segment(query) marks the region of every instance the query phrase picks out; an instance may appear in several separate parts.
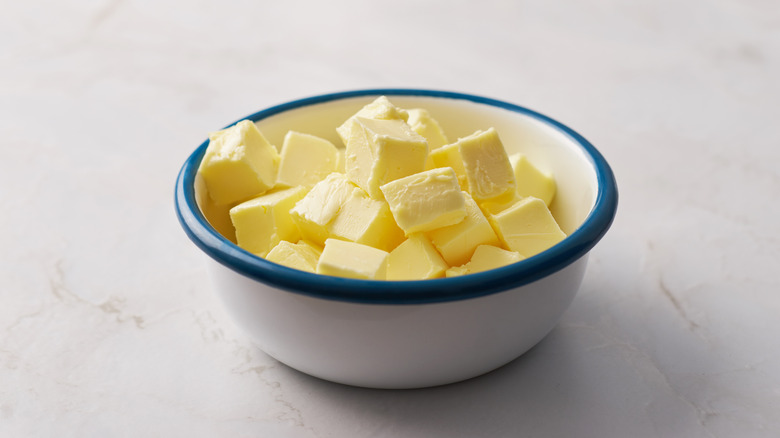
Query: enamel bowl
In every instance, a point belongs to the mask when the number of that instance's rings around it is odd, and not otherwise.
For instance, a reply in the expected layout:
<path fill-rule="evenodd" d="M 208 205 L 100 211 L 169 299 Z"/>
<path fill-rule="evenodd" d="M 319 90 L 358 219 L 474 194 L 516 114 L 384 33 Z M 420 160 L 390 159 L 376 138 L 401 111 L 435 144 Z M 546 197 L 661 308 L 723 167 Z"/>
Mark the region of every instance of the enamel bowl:
<path fill-rule="evenodd" d="M 401 108 L 427 108 L 451 141 L 480 129 L 495 127 L 509 153 L 523 152 L 539 167 L 553 173 L 558 191 L 550 208 L 568 238 L 546 251 L 512 265 L 467 276 L 420 281 L 368 281 L 324 276 L 290 269 L 251 255 L 217 233 L 198 208 L 197 170 L 209 141 L 203 142 L 185 162 L 176 180 L 175 203 L 178 218 L 186 234 L 205 255 L 212 286 L 232 318 L 266 354 L 297 370 L 327 380 L 357 386 L 379 388 L 416 388 L 446 384 L 481 375 L 513 361 L 549 334 L 574 297 L 582 281 L 589 252 L 606 233 L 616 213 L 618 195 L 613 173 L 602 155 L 582 136 L 551 118 L 513 104 L 477 96 L 431 90 L 385 89 L 343 92 L 301 99 L 266 109 L 245 117 L 254 121 L 272 144 L 281 145 L 284 134 L 291 129 L 317 135 L 341 145 L 334 128 L 381 94 Z"/>

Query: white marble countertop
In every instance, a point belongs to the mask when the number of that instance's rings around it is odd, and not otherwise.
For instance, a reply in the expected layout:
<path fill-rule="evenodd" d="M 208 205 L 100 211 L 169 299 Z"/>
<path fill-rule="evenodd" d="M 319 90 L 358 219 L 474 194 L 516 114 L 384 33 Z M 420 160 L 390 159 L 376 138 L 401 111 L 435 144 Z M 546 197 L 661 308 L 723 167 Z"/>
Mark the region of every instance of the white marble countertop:
<path fill-rule="evenodd" d="M 653 437 L 780 437 L 780 164 L 780 8 L 772 1 L 485 1 L 468 7 L 446 2 L 235 2 L 107 0 L 4 2 L 0 27 L 0 437 L 186 436 L 191 437 Z M 527 355 L 492 373 L 460 384 L 415 391 L 366 390 L 324 382 L 285 368 L 255 348 L 231 323 L 208 288 L 203 257 L 180 230 L 172 205 L 174 178 L 183 161 L 209 131 L 265 107 L 307 95 L 369 87 L 420 87 L 480 94 L 527 106 L 568 124 L 595 144 L 612 164 L 622 193 L 618 216 L 608 236 L 594 249 L 581 292 L 553 332 Z"/>

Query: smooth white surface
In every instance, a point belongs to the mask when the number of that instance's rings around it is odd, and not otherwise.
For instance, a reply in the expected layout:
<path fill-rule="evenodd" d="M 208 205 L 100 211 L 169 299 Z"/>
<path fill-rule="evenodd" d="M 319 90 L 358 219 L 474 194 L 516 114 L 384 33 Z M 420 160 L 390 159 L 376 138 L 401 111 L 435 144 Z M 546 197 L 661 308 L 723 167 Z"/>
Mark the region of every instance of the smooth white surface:
<path fill-rule="evenodd" d="M 0 19 L 0 225 L 0 436 L 195 436 L 300 437 L 610 436 L 769 437 L 780 435 L 780 297 L 779 169 L 780 13 L 774 1 L 482 2 L 479 10 L 446 2 L 399 2 L 393 7 L 362 2 L 245 2 L 230 4 L 166 1 L 18 2 L 5 4 Z M 407 86 L 449 89 L 496 97 L 533 108 L 565 122 L 598 146 L 614 167 L 622 194 L 616 225 L 591 255 L 582 289 L 551 335 L 519 360 L 485 376 L 459 384 L 419 391 L 363 390 L 320 381 L 290 370 L 263 355 L 231 324 L 208 287 L 202 257 L 180 230 L 172 209 L 173 182 L 182 161 L 209 131 L 265 106 L 312 94 L 373 86 Z"/>

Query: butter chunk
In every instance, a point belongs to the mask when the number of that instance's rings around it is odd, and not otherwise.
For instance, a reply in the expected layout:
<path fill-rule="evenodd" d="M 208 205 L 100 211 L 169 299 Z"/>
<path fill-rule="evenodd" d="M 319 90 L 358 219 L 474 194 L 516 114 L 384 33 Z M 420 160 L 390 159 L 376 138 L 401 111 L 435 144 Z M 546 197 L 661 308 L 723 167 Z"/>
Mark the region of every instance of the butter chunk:
<path fill-rule="evenodd" d="M 313 273 L 316 273 L 316 267 L 322 250 L 307 242 L 303 241 L 296 243 L 292 243 L 288 241 L 280 241 L 266 256 L 267 260 L 295 269 Z"/>
<path fill-rule="evenodd" d="M 427 110 L 423 109 L 409 109 L 407 122 L 413 130 L 425 138 L 428 142 L 429 149 L 434 150 L 449 143 L 438 122 L 433 118 Z"/>
<path fill-rule="evenodd" d="M 315 136 L 294 131 L 289 131 L 285 136 L 282 148 L 276 185 L 290 187 L 301 185 L 312 186 L 331 173 L 337 171 L 339 157 L 338 149 L 329 141 Z"/>
<path fill-rule="evenodd" d="M 543 172 L 531 163 L 526 156 L 520 153 L 517 153 L 509 156 L 515 177 L 517 194 L 522 197 L 531 196 L 542 199 L 548 207 L 551 203 L 554 197 L 556 190 L 556 184 L 551 174 Z"/>
<path fill-rule="evenodd" d="M 356 187 L 342 205 L 337 215 L 327 227 L 330 236 L 367 245 L 387 251 L 391 250 L 404 240 L 404 233 L 396 223 L 386 202 L 372 199 L 361 189 Z"/>
<path fill-rule="evenodd" d="M 458 147 L 463 163 L 470 193 L 478 202 L 499 197 L 514 195 L 516 189 L 513 169 L 503 145 L 495 129 L 491 128 L 485 131 L 478 131 L 467 137 L 459 139 L 456 143 Z"/>
<path fill-rule="evenodd" d="M 290 212 L 291 217 L 301 233 L 302 237 L 320 245 L 323 245 L 328 236 L 327 226 L 336 216 L 344 203 L 352 193 L 356 186 L 348 180 L 344 174 L 332 173 L 313 186 L 303 199 L 296 203 Z"/>
<path fill-rule="evenodd" d="M 347 142 L 345 167 L 347 176 L 357 185 L 365 190 L 372 198 L 384 199 L 379 187 L 383 184 L 424 170 L 428 152 L 427 140 L 412 130 L 403 120 L 376 120 L 357 117 L 352 125 L 352 133 Z"/>
<path fill-rule="evenodd" d="M 487 271 L 493 269 L 505 266 L 525 259 L 522 255 L 514 251 L 510 251 L 491 245 L 481 245 L 476 248 L 470 261 L 464 265 L 451 268 L 446 271 L 445 276 L 450 277 Z"/>
<path fill-rule="evenodd" d="M 230 210 L 230 217 L 236 231 L 237 244 L 243 249 L 263 257 L 282 240 L 298 241 L 299 237 L 298 229 L 290 217 L 290 209 L 306 195 L 307 189 L 302 186 L 271 192 L 237 205 Z"/>
<path fill-rule="evenodd" d="M 232 242 L 236 244 L 235 230 L 230 218 L 229 211 L 235 204 L 216 204 L 210 197 L 204 181 L 202 175 L 198 173 L 195 178 L 194 184 L 196 203 L 209 224 L 221 235 Z"/>
<path fill-rule="evenodd" d="M 429 158 L 432 163 L 426 164 L 430 168 L 444 168 L 449 167 L 454 170 L 458 178 L 459 185 L 463 191 L 469 191 L 468 181 L 466 176 L 466 172 L 457 142 L 443 146 L 431 151 L 429 155 Z"/>
<path fill-rule="evenodd" d="M 509 204 L 487 203 L 483 205 L 488 219 L 505 247 L 526 257 L 530 257 L 547 249 L 563 240 L 566 236 L 560 228 L 544 202 L 540 199 L 532 197 L 526 197 Z"/>
<path fill-rule="evenodd" d="M 457 178 L 452 168 L 436 168 L 395 180 L 382 186 L 381 190 L 397 223 L 407 236 L 416 232 L 423 232 L 458 223 L 466 217 L 465 197 L 458 184 Z"/>
<path fill-rule="evenodd" d="M 426 234 L 447 263 L 452 266 L 459 266 L 469 261 L 478 245 L 500 245 L 499 240 L 495 232 L 484 214 L 475 201 L 468 193 L 464 192 L 466 213 L 465 219 L 456 224 L 436 229 Z"/>
<path fill-rule="evenodd" d="M 326 240 L 324 248 L 318 262 L 316 272 L 320 274 L 359 279 L 367 279 L 382 280 L 386 279 L 388 252 L 362 244 L 330 238 Z"/>
<path fill-rule="evenodd" d="M 203 178 L 211 198 L 218 204 L 227 204 L 239 202 L 266 192 L 274 186 L 277 169 L 280 158 L 276 148 L 268 142 L 252 121 L 244 120 L 231 127 L 210 135 L 210 141 L 200 166 L 199 171 Z"/>
<path fill-rule="evenodd" d="M 427 238 L 422 234 L 418 233 L 412 235 L 397 247 L 391 251 L 388 258 L 387 275 L 387 280 L 422 280 L 443 277 L 449 266 Z"/>
<path fill-rule="evenodd" d="M 399 120 L 406 121 L 409 116 L 408 112 L 396 106 L 385 96 L 380 96 L 372 102 L 366 105 L 355 114 L 348 119 L 340 126 L 335 129 L 346 146 L 352 131 L 352 125 L 357 117 L 372 119 L 387 120 Z"/>

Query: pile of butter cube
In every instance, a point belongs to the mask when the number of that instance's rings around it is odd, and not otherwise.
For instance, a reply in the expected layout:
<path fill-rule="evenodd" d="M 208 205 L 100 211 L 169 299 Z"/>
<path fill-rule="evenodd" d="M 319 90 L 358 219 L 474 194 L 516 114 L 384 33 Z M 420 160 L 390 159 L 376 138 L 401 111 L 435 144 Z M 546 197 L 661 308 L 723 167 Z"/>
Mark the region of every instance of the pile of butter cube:
<path fill-rule="evenodd" d="M 501 267 L 544 251 L 565 238 L 548 207 L 557 190 L 552 176 L 536 168 L 523 154 L 508 155 L 494 127 L 449 142 L 437 121 L 424 109 L 401 109 L 382 95 L 335 128 L 345 147 L 337 146 L 325 139 L 297 131 L 288 131 L 280 149 L 270 144 L 252 121 L 245 120 L 209 136 L 210 141 L 198 171 L 198 183 L 201 187 L 198 203 L 206 218 L 220 233 L 250 253 L 290 268 L 326 275 L 373 280 L 419 280 L 464 275 Z"/>

